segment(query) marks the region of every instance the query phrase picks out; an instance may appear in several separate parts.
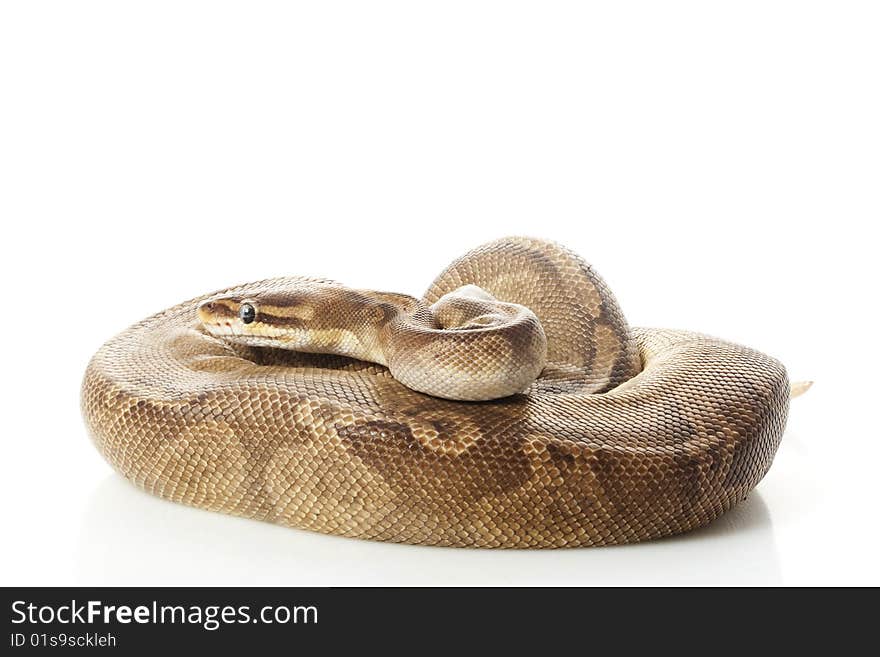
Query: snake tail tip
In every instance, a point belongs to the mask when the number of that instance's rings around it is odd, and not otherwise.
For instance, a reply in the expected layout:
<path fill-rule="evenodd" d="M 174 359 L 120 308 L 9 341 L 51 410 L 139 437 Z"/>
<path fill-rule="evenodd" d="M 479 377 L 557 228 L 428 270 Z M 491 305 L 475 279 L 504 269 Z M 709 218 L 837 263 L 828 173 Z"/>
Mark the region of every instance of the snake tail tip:
<path fill-rule="evenodd" d="M 790 397 L 793 398 L 797 397 L 805 393 L 810 389 L 814 382 L 812 381 L 797 381 L 790 384 Z"/>

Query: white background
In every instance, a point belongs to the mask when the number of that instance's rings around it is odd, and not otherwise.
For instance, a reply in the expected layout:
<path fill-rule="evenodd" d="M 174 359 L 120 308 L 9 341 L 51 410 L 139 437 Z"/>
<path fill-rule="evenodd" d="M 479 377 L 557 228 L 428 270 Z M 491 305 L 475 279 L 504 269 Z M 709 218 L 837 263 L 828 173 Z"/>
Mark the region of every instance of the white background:
<path fill-rule="evenodd" d="M 2 584 L 879 584 L 877 511 L 879 462 L 875 222 L 880 218 L 880 21 L 876 2 L 441 2 L 154 2 L 6 2 L 0 5 L 0 220 L 2 224 L 2 479 Z M 79 415 L 79 384 L 88 359 L 104 340 L 155 310 L 226 285 L 282 274 L 325 275 L 353 285 L 420 294 L 451 259 L 479 243 L 510 233 L 557 239 L 584 255 L 606 277 L 633 325 L 681 327 L 715 334 L 765 350 L 785 362 L 793 379 L 816 379 L 815 388 L 792 404 L 789 426 L 774 466 L 748 501 L 706 529 L 678 538 L 618 548 L 523 552 L 458 550 L 380 544 L 318 535 L 177 506 L 146 495 L 113 474 L 90 443 Z"/>

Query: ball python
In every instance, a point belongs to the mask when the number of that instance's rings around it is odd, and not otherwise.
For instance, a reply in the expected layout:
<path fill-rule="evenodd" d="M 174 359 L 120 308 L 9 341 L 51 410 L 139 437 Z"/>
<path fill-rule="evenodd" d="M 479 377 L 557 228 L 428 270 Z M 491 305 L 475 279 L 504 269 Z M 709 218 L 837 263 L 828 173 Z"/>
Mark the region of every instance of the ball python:
<path fill-rule="evenodd" d="M 352 289 L 328 279 L 286 276 L 234 287 L 184 302 L 139 322 L 104 344 L 89 362 L 80 392 L 84 419 L 95 446 L 119 473 L 146 491 L 175 502 L 303 529 L 365 539 L 430 545 L 511 548 L 554 548 L 628 543 L 677 534 L 705 525 L 744 499 L 768 471 L 784 431 L 790 397 L 807 386 L 791 387 L 783 364 L 757 350 L 687 331 L 630 327 L 607 284 L 581 257 L 554 242 L 516 237 L 497 240 L 468 252 L 444 270 L 421 299 L 395 293 Z"/>

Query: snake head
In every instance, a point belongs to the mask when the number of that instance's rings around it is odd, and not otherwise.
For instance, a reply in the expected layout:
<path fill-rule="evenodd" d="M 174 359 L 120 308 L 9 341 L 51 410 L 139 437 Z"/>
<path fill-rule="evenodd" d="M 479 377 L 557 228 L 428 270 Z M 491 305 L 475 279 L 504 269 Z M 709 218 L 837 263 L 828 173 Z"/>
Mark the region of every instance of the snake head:
<path fill-rule="evenodd" d="M 209 334 L 227 341 L 250 346 L 266 346 L 288 348 L 296 348 L 296 343 L 304 337 L 308 329 L 308 323 L 316 312 L 314 295 L 305 290 L 291 290 L 284 292 L 267 292 L 244 295 L 229 295 L 212 298 L 202 303 L 198 308 L 197 313 L 200 323 Z"/>
<path fill-rule="evenodd" d="M 372 341 L 363 339 L 362 328 L 374 325 L 386 315 L 381 311 L 382 305 L 358 292 L 331 282 L 305 280 L 268 290 L 251 290 L 242 294 L 229 294 L 208 299 L 198 307 L 197 314 L 203 328 L 210 334 L 225 341 L 248 346 L 269 347 L 315 353 L 335 353 L 369 360 L 374 355 L 371 350 Z"/>

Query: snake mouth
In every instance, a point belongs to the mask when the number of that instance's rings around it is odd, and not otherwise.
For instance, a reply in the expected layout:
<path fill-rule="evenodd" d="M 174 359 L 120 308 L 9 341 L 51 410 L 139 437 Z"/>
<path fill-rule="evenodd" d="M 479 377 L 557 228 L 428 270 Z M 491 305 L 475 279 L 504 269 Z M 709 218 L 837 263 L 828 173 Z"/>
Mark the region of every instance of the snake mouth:
<path fill-rule="evenodd" d="M 264 347 L 278 349 L 289 348 L 288 344 L 292 342 L 292 338 L 270 335 L 264 335 L 249 332 L 233 319 L 227 319 L 210 316 L 199 309 L 200 326 L 208 335 L 227 343 L 249 347 Z"/>
<path fill-rule="evenodd" d="M 263 347 L 277 349 L 283 349 L 283 345 L 279 343 L 278 339 L 268 337 L 236 334 L 229 334 L 216 337 L 221 337 L 225 342 L 248 347 Z"/>
<path fill-rule="evenodd" d="M 231 338 L 238 335 L 235 329 L 234 320 L 230 319 L 219 318 L 199 308 L 198 313 L 199 324 L 210 334 L 219 337 L 226 337 Z"/>
<path fill-rule="evenodd" d="M 240 336 L 235 332 L 231 324 L 225 324 L 206 322 L 201 322 L 201 325 L 207 333 L 215 337 L 221 337 L 230 340 Z"/>

